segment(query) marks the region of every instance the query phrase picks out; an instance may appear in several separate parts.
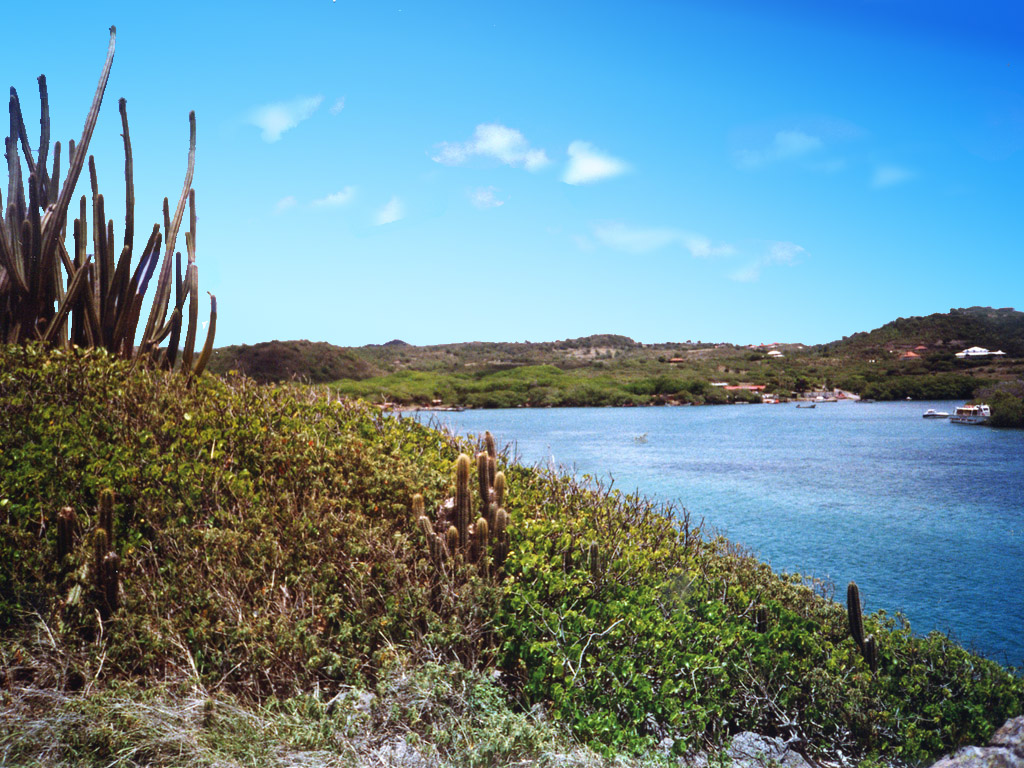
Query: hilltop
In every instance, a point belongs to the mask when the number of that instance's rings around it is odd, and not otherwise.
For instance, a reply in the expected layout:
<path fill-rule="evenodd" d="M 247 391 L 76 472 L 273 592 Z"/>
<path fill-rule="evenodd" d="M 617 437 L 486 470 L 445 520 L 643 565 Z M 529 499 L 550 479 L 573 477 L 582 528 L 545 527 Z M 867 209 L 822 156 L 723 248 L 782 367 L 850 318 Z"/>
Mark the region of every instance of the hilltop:
<path fill-rule="evenodd" d="M 869 332 L 860 332 L 827 345 L 833 354 L 857 356 L 864 356 L 892 350 L 909 349 L 921 346 L 932 352 L 954 353 L 971 346 L 981 346 L 994 351 L 1001 350 L 1014 357 L 1024 357 L 1024 313 L 1010 308 L 971 307 L 951 310 L 947 313 L 937 313 L 922 317 L 899 318 Z"/>
<path fill-rule="evenodd" d="M 975 307 L 922 317 L 900 318 L 872 331 L 857 333 L 835 342 L 810 347 L 797 343 L 775 343 L 744 346 L 721 342 L 694 341 L 642 343 L 621 335 L 606 334 L 549 342 L 470 342 L 417 347 L 398 340 L 351 349 L 307 342 L 280 342 L 216 350 L 209 366 L 216 372 L 241 371 L 262 381 L 294 380 L 333 385 L 338 392 L 379 402 L 421 406 L 495 407 L 703 403 L 756 402 L 770 394 L 782 399 L 836 388 L 875 399 L 968 399 L 980 388 L 1018 379 L 1024 374 L 1024 312 Z M 1004 358 L 957 359 L 954 354 L 971 345 L 1007 352 Z"/>

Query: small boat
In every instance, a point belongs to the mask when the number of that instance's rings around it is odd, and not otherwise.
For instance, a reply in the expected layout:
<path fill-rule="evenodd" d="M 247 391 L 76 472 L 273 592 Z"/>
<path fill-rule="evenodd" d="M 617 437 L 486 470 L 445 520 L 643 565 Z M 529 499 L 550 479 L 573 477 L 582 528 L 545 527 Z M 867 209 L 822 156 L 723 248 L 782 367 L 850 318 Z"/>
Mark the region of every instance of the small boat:
<path fill-rule="evenodd" d="M 949 418 L 949 414 L 946 412 L 936 411 L 935 409 L 929 408 L 922 416 L 923 418 L 928 419 L 944 419 Z"/>
<path fill-rule="evenodd" d="M 986 404 L 979 404 L 975 405 L 966 405 L 957 407 L 954 413 L 950 418 L 950 423 L 963 424 L 982 424 L 989 420 L 991 416 L 990 407 Z"/>
<path fill-rule="evenodd" d="M 816 403 L 799 403 L 795 406 L 798 408 L 812 408 L 812 409 L 816 407 Z"/>

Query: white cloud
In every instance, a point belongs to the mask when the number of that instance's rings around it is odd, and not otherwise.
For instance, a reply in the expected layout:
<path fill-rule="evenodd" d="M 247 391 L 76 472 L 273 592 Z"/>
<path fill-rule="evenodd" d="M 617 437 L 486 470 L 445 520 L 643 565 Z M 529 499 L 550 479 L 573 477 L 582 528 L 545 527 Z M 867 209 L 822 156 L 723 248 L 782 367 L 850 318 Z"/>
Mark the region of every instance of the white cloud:
<path fill-rule="evenodd" d="M 330 114 L 335 115 L 339 114 L 345 107 L 345 97 L 341 97 L 335 101 L 335 103 L 331 106 L 329 110 Z"/>
<path fill-rule="evenodd" d="M 498 191 L 494 186 L 478 188 L 471 193 L 470 198 L 473 205 L 478 208 L 483 209 L 498 207 L 502 206 L 507 201 L 497 198 L 496 194 Z"/>
<path fill-rule="evenodd" d="M 262 137 L 266 142 L 271 143 L 278 141 L 283 133 L 295 127 L 301 122 L 311 117 L 323 101 L 323 97 L 318 95 L 314 97 L 300 98 L 287 102 L 274 103 L 256 108 L 249 115 L 248 121 L 262 130 Z"/>
<path fill-rule="evenodd" d="M 326 197 L 313 201 L 312 205 L 315 207 L 338 207 L 346 205 L 354 199 L 355 195 L 355 188 L 352 186 L 347 186 L 335 193 L 327 195 Z"/>
<path fill-rule="evenodd" d="M 761 266 L 761 262 L 755 262 L 738 269 L 729 274 L 729 278 L 735 281 L 748 283 L 755 282 L 760 278 Z"/>
<path fill-rule="evenodd" d="M 764 268 L 775 265 L 781 265 L 792 266 L 798 263 L 800 257 L 807 253 L 804 248 L 794 243 L 785 241 L 778 241 L 770 244 L 765 252 L 755 260 L 729 274 L 729 278 L 735 281 L 749 283 L 758 281 Z"/>
<path fill-rule="evenodd" d="M 594 227 L 594 236 L 605 246 L 618 250 L 636 254 L 651 252 L 672 245 L 677 245 L 684 248 L 694 257 L 701 258 L 729 255 L 734 253 L 734 248 L 727 244 L 714 245 L 710 239 L 700 235 L 672 228 L 632 228 L 620 223 L 604 223 Z"/>
<path fill-rule="evenodd" d="M 297 204 L 297 199 L 293 196 L 290 195 L 278 200 L 274 207 L 274 213 L 279 214 L 293 207 Z"/>
<path fill-rule="evenodd" d="M 404 217 L 404 205 L 398 197 L 392 197 L 390 201 L 382 208 L 377 212 L 374 218 L 374 224 L 378 226 L 396 222 Z"/>
<path fill-rule="evenodd" d="M 474 156 L 489 157 L 514 167 L 523 167 L 531 171 L 536 171 L 546 166 L 550 162 L 544 150 L 531 148 L 524 136 L 518 131 L 499 124 L 481 124 L 476 127 L 473 138 L 468 141 L 459 143 L 441 143 L 438 154 L 431 158 L 436 162 L 446 165 L 461 165 Z"/>
<path fill-rule="evenodd" d="M 872 186 L 876 188 L 883 188 L 897 185 L 903 183 L 912 179 L 916 175 L 913 171 L 899 166 L 889 165 L 885 165 L 876 167 L 872 180 Z"/>
<path fill-rule="evenodd" d="M 596 149 L 592 144 L 582 141 L 574 141 L 568 146 L 569 164 L 563 176 L 563 181 L 568 184 L 574 185 L 591 183 L 623 174 L 629 170 L 630 166 L 622 160 L 603 153 Z"/>
<path fill-rule="evenodd" d="M 765 263 L 770 264 L 794 264 L 800 255 L 806 253 L 804 248 L 794 243 L 785 241 L 781 241 L 772 243 L 765 259 Z"/>
<path fill-rule="evenodd" d="M 754 168 L 775 162 L 791 159 L 806 155 L 822 148 L 824 144 L 821 138 L 798 130 L 783 130 L 775 133 L 771 145 L 765 149 L 757 150 L 740 150 L 735 153 L 735 158 L 738 165 L 744 168 Z"/>

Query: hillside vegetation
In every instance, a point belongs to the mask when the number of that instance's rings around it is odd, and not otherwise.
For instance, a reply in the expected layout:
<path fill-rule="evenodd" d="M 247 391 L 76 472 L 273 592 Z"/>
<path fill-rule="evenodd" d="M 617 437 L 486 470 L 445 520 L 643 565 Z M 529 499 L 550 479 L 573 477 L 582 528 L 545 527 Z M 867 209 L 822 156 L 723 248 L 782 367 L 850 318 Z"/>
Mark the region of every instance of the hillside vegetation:
<path fill-rule="evenodd" d="M 505 556 L 496 524 L 480 546 L 481 521 L 466 530 L 473 546 L 443 544 L 458 481 L 476 487 L 482 473 L 455 474 L 456 457 L 478 447 L 317 388 L 263 386 L 241 376 L 192 380 L 140 368 L 98 352 L 43 352 L 36 348 L 4 347 L 0 354 L 0 641 L 5 729 L 0 745 L 6 765 L 48 762 L 107 765 L 130 753 L 135 763 L 173 764 L 173 741 L 141 741 L 142 688 L 191 700 L 196 715 L 181 733 L 199 746 L 217 738 L 258 762 L 266 724 L 296 749 L 315 748 L 343 758 L 342 736 L 359 726 L 379 734 L 402 732 L 437 764 L 494 765 L 539 756 L 552 732 L 523 713 L 542 712 L 594 749 L 644 753 L 660 743 L 679 754 L 720 744 L 740 729 L 782 736 L 815 757 L 916 762 L 985 737 L 1006 718 L 1024 709 L 1024 679 L 992 662 L 973 656 L 938 633 L 916 638 L 900 618 L 868 615 L 855 642 L 846 610 L 829 599 L 830 587 L 776 574 L 724 540 L 708 540 L 680 511 L 602 489 L 590 482 L 515 465 L 496 455 L 507 490 L 498 495 L 510 516 Z M 358 690 L 376 691 L 379 704 L 358 708 Z M 415 517 L 413 495 L 422 494 L 425 523 Z M 174 718 L 162 718 L 159 733 L 174 731 Z M 137 709 L 123 707 L 124 696 L 141 701 Z"/>
<path fill-rule="evenodd" d="M 278 342 L 220 349 L 215 354 L 210 367 L 217 372 L 240 371 L 264 381 L 298 380 L 313 383 L 331 383 L 336 392 L 373 401 L 415 406 L 514 407 L 692 404 L 714 404 L 762 399 L 757 392 L 716 387 L 712 384 L 764 386 L 766 392 L 784 399 L 810 392 L 840 388 L 870 399 L 969 399 L 979 388 L 1024 378 L 1024 312 L 976 307 L 923 317 L 901 318 L 874 330 L 815 347 L 793 344 L 744 347 L 731 344 L 694 342 L 643 344 L 623 336 L 601 335 L 546 343 L 466 343 L 418 347 L 398 341 L 349 349 L 307 342 Z M 957 359 L 955 353 L 972 345 L 1007 352 L 1004 358 Z"/>

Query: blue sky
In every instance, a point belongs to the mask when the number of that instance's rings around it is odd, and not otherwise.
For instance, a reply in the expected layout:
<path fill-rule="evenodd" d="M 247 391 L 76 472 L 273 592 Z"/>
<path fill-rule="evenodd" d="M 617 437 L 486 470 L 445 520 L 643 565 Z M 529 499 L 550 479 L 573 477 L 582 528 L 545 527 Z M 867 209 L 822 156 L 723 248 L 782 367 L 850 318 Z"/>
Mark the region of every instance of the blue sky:
<path fill-rule="evenodd" d="M 167 5 L 152 3 L 47 3 L 46 34 L 8 36 L 0 53 L 3 74 L 21 95 L 31 136 L 38 107 L 35 76 L 47 74 L 55 139 L 77 138 L 105 55 L 108 25 L 117 24 L 117 55 L 92 149 L 115 230 L 121 230 L 123 186 L 117 98 L 127 98 L 136 172 L 137 227 L 158 221 L 163 196 L 177 200 L 186 164 L 189 109 L 198 113 L 197 193 L 199 287 L 219 296 L 218 345 L 300 337 L 340 344 L 547 340 L 616 332 L 642 341 L 825 342 L 896 319 L 974 305 L 1021 307 L 1024 290 L 1024 58 L 1021 53 L 1024 13 L 1019 3 L 888 0 L 744 2 L 378 2 L 194 3 Z"/>

